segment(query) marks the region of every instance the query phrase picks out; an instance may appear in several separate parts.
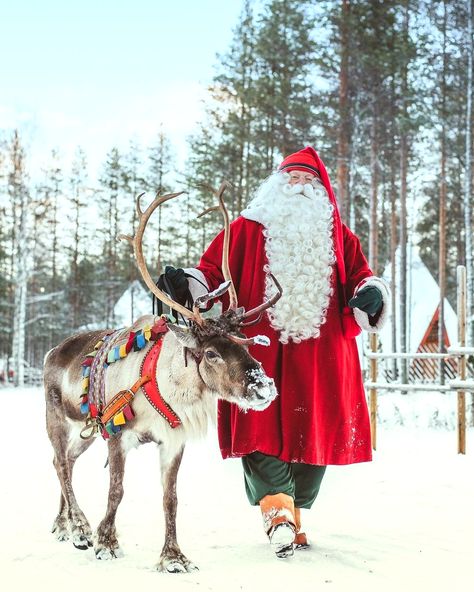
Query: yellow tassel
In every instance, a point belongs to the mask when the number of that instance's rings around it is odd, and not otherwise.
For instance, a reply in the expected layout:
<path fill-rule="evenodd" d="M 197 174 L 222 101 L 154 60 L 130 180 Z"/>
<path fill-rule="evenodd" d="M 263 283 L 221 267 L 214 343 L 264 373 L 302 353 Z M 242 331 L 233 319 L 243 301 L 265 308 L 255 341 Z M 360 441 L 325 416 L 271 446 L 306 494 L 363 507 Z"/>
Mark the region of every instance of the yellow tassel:
<path fill-rule="evenodd" d="M 150 325 L 146 325 L 143 330 L 143 333 L 146 340 L 149 341 L 151 337 L 151 327 Z"/>
<path fill-rule="evenodd" d="M 89 377 L 84 377 L 82 380 L 82 385 L 83 389 L 87 388 L 89 385 Z"/>
<path fill-rule="evenodd" d="M 121 412 L 114 416 L 113 420 L 113 424 L 116 426 L 122 425 L 126 423 L 126 420 L 123 412 Z"/>
<path fill-rule="evenodd" d="M 126 357 L 127 354 L 126 349 L 126 344 L 124 344 L 120 346 L 119 350 L 119 354 L 120 358 L 122 358 Z"/>

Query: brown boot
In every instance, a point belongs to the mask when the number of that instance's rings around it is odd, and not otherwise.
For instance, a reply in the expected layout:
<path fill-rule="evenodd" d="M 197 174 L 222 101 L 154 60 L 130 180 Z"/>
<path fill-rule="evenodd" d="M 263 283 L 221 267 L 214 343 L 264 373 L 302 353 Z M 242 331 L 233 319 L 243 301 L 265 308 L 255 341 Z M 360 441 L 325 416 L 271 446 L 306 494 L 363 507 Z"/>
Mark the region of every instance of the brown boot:
<path fill-rule="evenodd" d="M 268 495 L 260 500 L 260 508 L 261 508 L 265 531 L 269 538 L 272 547 L 278 557 L 283 558 L 293 555 L 293 542 L 296 531 L 294 511 L 294 501 L 292 497 L 283 493 L 279 493 L 272 495 Z"/>
<path fill-rule="evenodd" d="M 298 550 L 306 549 L 310 546 L 305 533 L 301 532 L 301 513 L 300 508 L 295 508 L 295 522 L 296 532 L 294 540 L 294 548 Z"/>

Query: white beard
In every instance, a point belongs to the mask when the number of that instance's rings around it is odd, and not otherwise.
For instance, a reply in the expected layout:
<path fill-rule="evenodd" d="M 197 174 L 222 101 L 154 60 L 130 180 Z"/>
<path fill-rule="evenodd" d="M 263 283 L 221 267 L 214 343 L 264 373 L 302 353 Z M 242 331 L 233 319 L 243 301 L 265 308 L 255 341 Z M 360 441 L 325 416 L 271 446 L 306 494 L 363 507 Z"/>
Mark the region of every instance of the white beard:
<path fill-rule="evenodd" d="M 261 185 L 253 199 L 242 213 L 243 217 L 259 222 L 264 226 L 265 246 L 268 262 L 263 271 L 271 272 L 281 284 L 283 295 L 272 308 L 267 311 L 271 325 L 280 334 L 279 341 L 285 343 L 292 341 L 296 343 L 320 336 L 320 326 L 326 322 L 327 311 L 332 293 L 331 279 L 335 258 L 332 235 L 333 209 L 324 186 L 317 181 L 304 185 L 289 185 L 289 173 L 274 173 Z M 275 295 L 276 287 L 267 274 L 265 286 L 265 299 Z"/>

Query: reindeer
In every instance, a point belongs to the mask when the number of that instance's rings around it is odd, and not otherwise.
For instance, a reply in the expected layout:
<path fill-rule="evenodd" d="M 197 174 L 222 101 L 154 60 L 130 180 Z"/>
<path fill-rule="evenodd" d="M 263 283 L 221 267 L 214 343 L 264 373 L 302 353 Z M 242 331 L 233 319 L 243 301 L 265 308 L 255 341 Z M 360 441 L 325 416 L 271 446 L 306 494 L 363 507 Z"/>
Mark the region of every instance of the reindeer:
<path fill-rule="evenodd" d="M 60 507 L 51 529 L 59 541 L 71 539 L 74 547 L 84 550 L 93 546 L 97 559 L 113 559 L 121 554 L 115 526 L 116 512 L 122 499 L 125 458 L 130 449 L 144 443 L 155 442 L 159 448 L 166 534 L 157 569 L 166 572 L 188 572 L 197 568 L 181 551 L 177 541 L 176 526 L 177 497 L 176 482 L 186 440 L 191 436 L 203 436 L 214 411 L 217 397 L 235 403 L 242 409 L 264 410 L 277 395 L 273 380 L 265 375 L 259 363 L 248 353 L 247 345 L 266 342 L 262 336 L 246 339 L 241 332 L 241 327 L 257 322 L 264 310 L 274 304 L 281 295 L 281 289 L 275 279 L 278 292 L 271 299 L 250 311 L 239 308 L 228 265 L 229 221 L 223 198 L 225 183 L 216 194 L 221 212 L 224 218 L 224 242 L 222 268 L 225 281 L 218 289 L 196 300 L 192 312 L 173 300 L 156 286 L 147 268 L 142 249 L 142 240 L 150 215 L 165 201 L 177 197 L 180 193 L 157 196 L 145 211 L 140 208 L 140 195 L 136 205 L 140 223 L 135 236 L 120 236 L 132 244 L 139 270 L 147 286 L 159 299 L 186 319 L 184 326 L 147 315 L 138 319 L 130 328 L 113 333 L 108 342 L 104 341 L 107 331 L 95 331 L 77 334 L 68 338 L 46 355 L 44 369 L 47 431 L 54 450 L 54 464 L 61 486 Z M 89 522 L 77 503 L 72 484 L 73 467 L 77 459 L 91 444 L 100 430 L 107 437 L 101 416 L 115 400 L 117 393 L 126 397 L 134 414 L 121 431 L 108 437 L 108 461 L 110 476 L 107 511 L 93 538 Z M 102 389 L 102 409 L 96 409 L 96 417 L 91 416 L 91 403 L 86 424 L 80 406 L 82 387 L 82 361 L 101 339 L 102 343 L 97 354 L 102 356 L 95 368 L 96 380 L 90 387 L 93 392 Z M 145 359 L 159 341 L 161 348 L 154 375 L 144 377 L 155 381 L 165 405 L 170 410 L 175 423 L 159 414 L 145 397 L 144 384 L 135 383 Z M 139 351 L 134 351 L 103 370 L 104 350 L 115 346 L 151 324 L 164 332 L 155 343 L 151 341 Z M 203 318 L 199 309 L 209 301 L 221 295 L 229 289 L 229 308 L 217 317 Z M 95 395 L 89 391 L 89 401 Z"/>

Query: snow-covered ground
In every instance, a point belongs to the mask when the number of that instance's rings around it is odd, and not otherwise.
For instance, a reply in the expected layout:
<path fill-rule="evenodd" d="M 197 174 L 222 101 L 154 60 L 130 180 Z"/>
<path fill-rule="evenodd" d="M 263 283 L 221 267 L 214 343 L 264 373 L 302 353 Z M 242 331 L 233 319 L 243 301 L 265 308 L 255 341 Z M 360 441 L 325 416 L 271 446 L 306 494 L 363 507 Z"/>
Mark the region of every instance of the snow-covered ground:
<path fill-rule="evenodd" d="M 124 499 L 119 510 L 117 521 L 124 557 L 110 562 L 97 561 L 92 550 L 78 551 L 68 542 L 58 543 L 49 532 L 59 503 L 59 485 L 51 462 L 52 452 L 44 427 L 44 407 L 41 389 L 0 389 L 2 408 L 2 435 L 0 503 L 2 510 L 0 552 L 0 574 L 3 591 L 44 590 L 55 591 L 114 590 L 130 584 L 137 590 L 206 591 L 354 591 L 466 591 L 471 589 L 474 553 L 474 430 L 468 430 L 468 455 L 457 455 L 454 425 L 456 402 L 452 395 L 431 394 L 402 396 L 388 394 L 380 397 L 380 424 L 378 432 L 378 449 L 373 463 L 328 469 L 319 498 L 312 510 L 303 512 L 304 525 L 313 543 L 311 550 L 297 552 L 292 559 L 278 560 L 272 555 L 262 531 L 259 510 L 248 505 L 244 492 L 239 460 L 221 461 L 213 432 L 205 441 L 188 444 L 179 478 L 178 540 L 184 553 L 201 568 L 192 574 L 162 574 L 154 571 L 164 538 L 157 448 L 149 444 L 131 452 L 128 456 Z M 94 528 L 104 514 L 108 481 L 105 444 L 100 440 L 79 459 L 75 472 L 75 489 L 80 504 Z"/>

